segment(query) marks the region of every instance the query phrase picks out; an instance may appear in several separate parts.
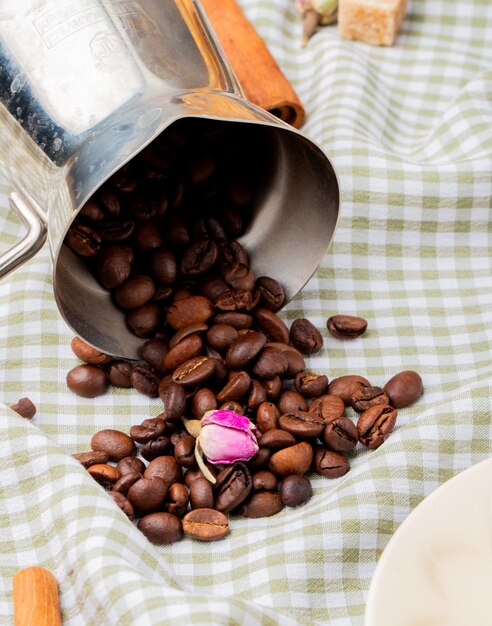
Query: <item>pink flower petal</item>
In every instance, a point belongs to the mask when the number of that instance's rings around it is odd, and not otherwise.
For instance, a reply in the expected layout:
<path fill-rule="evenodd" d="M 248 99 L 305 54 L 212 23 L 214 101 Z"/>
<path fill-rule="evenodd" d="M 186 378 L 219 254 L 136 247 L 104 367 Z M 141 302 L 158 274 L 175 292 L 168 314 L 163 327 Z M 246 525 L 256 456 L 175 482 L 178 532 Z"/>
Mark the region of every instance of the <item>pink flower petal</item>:
<path fill-rule="evenodd" d="M 202 419 L 202 426 L 208 424 L 217 424 L 229 428 L 239 430 L 256 432 L 256 428 L 252 422 L 245 416 L 239 415 L 232 411 L 223 409 L 218 410 L 213 412 L 213 414 L 206 416 Z"/>
<path fill-rule="evenodd" d="M 203 426 L 200 435 L 200 444 L 203 452 L 210 462 L 216 464 L 230 464 L 240 461 L 246 461 L 253 457 L 258 451 L 259 447 L 255 437 L 249 432 L 226 427 L 216 424 L 208 424 Z"/>

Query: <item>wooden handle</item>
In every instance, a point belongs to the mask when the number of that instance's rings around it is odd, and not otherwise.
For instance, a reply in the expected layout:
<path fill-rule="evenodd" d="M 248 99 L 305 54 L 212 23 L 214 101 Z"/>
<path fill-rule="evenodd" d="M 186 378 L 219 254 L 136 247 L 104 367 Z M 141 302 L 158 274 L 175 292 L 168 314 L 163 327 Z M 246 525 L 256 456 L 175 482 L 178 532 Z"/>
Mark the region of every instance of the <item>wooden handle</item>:
<path fill-rule="evenodd" d="M 19 571 L 13 578 L 14 626 L 61 626 L 61 621 L 56 578 L 52 573 L 40 566 L 34 566 Z"/>
<path fill-rule="evenodd" d="M 235 0 L 201 0 L 204 9 L 247 99 L 253 103 L 269 111 L 284 121 L 297 128 L 301 127 L 306 116 L 303 105 L 266 46 Z"/>

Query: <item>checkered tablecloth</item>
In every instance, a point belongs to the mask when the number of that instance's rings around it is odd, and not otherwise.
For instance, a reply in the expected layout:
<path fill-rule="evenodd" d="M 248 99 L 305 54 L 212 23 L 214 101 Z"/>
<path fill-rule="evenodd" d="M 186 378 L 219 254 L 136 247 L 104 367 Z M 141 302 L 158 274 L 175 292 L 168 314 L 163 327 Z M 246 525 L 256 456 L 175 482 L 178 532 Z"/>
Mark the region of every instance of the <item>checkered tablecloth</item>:
<path fill-rule="evenodd" d="M 104 427 L 124 429 L 160 412 L 160 404 L 130 390 L 113 390 L 97 400 L 78 399 L 65 388 L 65 373 L 77 363 L 69 348 L 71 334 L 58 313 L 53 297 L 50 258 L 47 248 L 0 284 L 0 480 L 0 623 L 12 623 L 12 577 L 19 568 L 38 563 L 53 571 L 59 583 L 64 625 L 169 624 L 362 626 L 368 589 L 378 558 L 397 527 L 425 496 L 458 472 L 490 456 L 492 433 L 491 396 L 492 280 L 491 225 L 492 167 L 492 4 L 487 0 L 412 0 L 397 45 L 386 49 L 340 40 L 336 27 L 320 29 L 305 49 L 300 49 L 301 25 L 292 0 L 243 0 L 242 5 L 306 105 L 308 116 L 304 131 L 330 154 L 340 177 L 342 193 L 341 216 L 332 246 L 315 277 L 281 314 L 287 320 L 308 316 L 324 333 L 325 350 L 308 361 L 309 367 L 332 378 L 345 373 L 360 373 L 379 386 L 403 368 L 417 370 L 423 378 L 426 393 L 416 405 L 400 411 L 396 431 L 376 452 L 359 448 L 351 456 L 352 471 L 338 480 L 313 478 L 314 495 L 307 505 L 262 520 L 232 519 L 232 533 L 220 543 L 206 544 L 185 540 L 168 547 L 152 547 L 69 454 L 88 449 L 92 433 Z M 354 342 L 340 342 L 327 335 L 325 320 L 334 313 L 358 314 L 370 322 L 367 334 Z M 18 240 L 23 228 L 8 212 L 8 187 L 1 185 L 0 250 Z M 36 403 L 39 412 L 30 424 L 5 408 L 26 394 Z"/>

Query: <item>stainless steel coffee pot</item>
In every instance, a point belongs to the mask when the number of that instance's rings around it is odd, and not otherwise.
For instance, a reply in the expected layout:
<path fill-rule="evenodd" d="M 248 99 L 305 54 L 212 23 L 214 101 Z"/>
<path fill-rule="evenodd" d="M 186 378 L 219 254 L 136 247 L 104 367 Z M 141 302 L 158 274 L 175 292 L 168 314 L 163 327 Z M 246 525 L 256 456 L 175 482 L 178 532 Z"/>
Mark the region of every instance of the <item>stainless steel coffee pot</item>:
<path fill-rule="evenodd" d="M 109 354 L 136 359 L 142 342 L 127 329 L 123 314 L 114 307 L 108 292 L 99 285 L 83 264 L 63 243 L 65 234 L 80 209 L 103 182 L 178 119 L 203 118 L 247 125 L 271 167 L 256 198 L 252 223 L 240 241 L 250 253 L 255 275 L 272 275 L 284 285 L 288 300 L 294 296 L 317 269 L 333 236 L 339 211 L 339 186 L 332 164 L 320 148 L 294 129 L 245 100 L 198 2 L 185 0 L 1 0 L 0 9 L 0 152 L 4 160 L 4 173 L 11 189 L 10 206 L 26 221 L 27 236 L 0 258 L 0 277 L 6 275 L 38 251 L 47 236 L 53 261 L 53 289 L 59 311 L 73 331 L 88 343 Z"/>

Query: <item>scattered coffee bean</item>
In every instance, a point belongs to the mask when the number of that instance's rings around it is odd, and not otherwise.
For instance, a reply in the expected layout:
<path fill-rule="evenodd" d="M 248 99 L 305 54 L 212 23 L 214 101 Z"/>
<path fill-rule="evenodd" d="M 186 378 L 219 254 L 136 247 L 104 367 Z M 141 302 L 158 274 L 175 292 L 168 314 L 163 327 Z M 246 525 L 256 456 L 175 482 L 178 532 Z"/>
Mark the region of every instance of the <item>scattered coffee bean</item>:
<path fill-rule="evenodd" d="M 340 397 L 344 402 L 346 406 L 350 405 L 353 396 L 358 389 L 362 387 L 367 387 L 371 386 L 369 381 L 364 377 L 357 375 L 345 375 L 334 379 L 329 383 L 328 390 L 328 394 Z"/>
<path fill-rule="evenodd" d="M 352 407 L 356 412 L 361 413 L 363 412 L 372 406 L 381 405 L 387 405 L 389 401 L 388 395 L 379 387 L 368 386 L 358 388 L 352 395 L 351 403 Z"/>
<path fill-rule="evenodd" d="M 280 494 L 269 491 L 256 491 L 246 500 L 241 509 L 241 513 L 244 517 L 251 518 L 269 517 L 281 511 L 284 505 Z"/>
<path fill-rule="evenodd" d="M 308 319 L 301 318 L 294 321 L 291 327 L 290 334 L 290 340 L 292 343 L 301 353 L 310 355 L 320 351 L 323 346 L 323 339 L 320 333 L 313 324 Z"/>
<path fill-rule="evenodd" d="M 195 509 L 209 508 L 210 509 L 214 508 L 214 494 L 212 485 L 209 480 L 204 477 L 200 477 L 194 480 L 190 486 L 190 503 L 192 508 Z"/>
<path fill-rule="evenodd" d="M 372 449 L 379 447 L 392 432 L 396 423 L 397 409 L 387 405 L 375 405 L 365 410 L 359 417 L 357 424 L 358 437 L 360 442 L 365 446 Z"/>
<path fill-rule="evenodd" d="M 367 326 L 367 322 L 364 318 L 348 315 L 336 315 L 329 318 L 327 322 L 327 328 L 333 337 L 344 340 L 350 340 L 358 338 L 366 332 Z"/>
<path fill-rule="evenodd" d="M 83 467 L 87 469 L 93 465 L 100 464 L 105 464 L 109 461 L 109 456 L 107 452 L 101 451 L 89 451 L 91 452 L 77 453 L 72 455 L 74 459 L 81 463 Z"/>
<path fill-rule="evenodd" d="M 152 544 L 165 545 L 173 543 L 181 539 L 183 535 L 183 527 L 181 521 L 177 516 L 167 512 L 152 512 L 140 518 L 137 525 L 138 528 Z"/>
<path fill-rule="evenodd" d="M 112 497 L 115 502 L 122 511 L 128 518 L 128 519 L 133 520 L 135 515 L 133 506 L 132 505 L 125 495 L 117 491 L 112 490 L 108 492 L 108 496 Z"/>
<path fill-rule="evenodd" d="M 111 429 L 105 429 L 99 431 L 94 434 L 91 440 L 91 448 L 95 451 L 102 451 L 108 453 L 109 459 L 117 462 L 126 457 L 131 456 L 135 453 L 136 447 L 132 438 L 128 435 L 120 431 Z"/>
<path fill-rule="evenodd" d="M 406 407 L 414 403 L 423 393 L 423 383 L 419 374 L 415 371 L 407 370 L 398 373 L 389 380 L 384 387 L 384 391 L 388 396 L 390 405 L 397 409 Z"/>
<path fill-rule="evenodd" d="M 330 450 L 321 445 L 314 448 L 313 469 L 319 474 L 328 478 L 337 478 L 342 476 L 348 472 L 350 468 L 349 460 L 343 453 Z"/>
<path fill-rule="evenodd" d="M 229 523 L 226 515 L 218 510 L 207 508 L 191 510 L 183 519 L 183 531 L 190 537 L 202 541 L 213 541 L 221 539 L 229 533 Z"/>
<path fill-rule="evenodd" d="M 25 397 L 18 400 L 18 402 L 10 406 L 11 410 L 12 410 L 22 417 L 28 419 L 32 419 L 35 415 L 37 410 L 36 407 L 30 399 Z"/>
<path fill-rule="evenodd" d="M 348 452 L 355 448 L 358 440 L 358 431 L 356 426 L 348 417 L 340 416 L 329 421 L 326 425 L 323 435 L 326 445 L 332 450 L 342 452 Z"/>
<path fill-rule="evenodd" d="M 110 488 L 120 477 L 119 472 L 116 468 L 108 464 L 96 464 L 90 466 L 87 471 L 98 483 L 106 488 Z"/>
<path fill-rule="evenodd" d="M 77 366 L 69 371 L 66 378 L 67 385 L 75 394 L 85 398 L 94 398 L 105 393 L 108 387 L 108 378 L 106 372 L 99 367 L 86 364 Z"/>
<path fill-rule="evenodd" d="M 89 345 L 77 337 L 74 337 L 71 342 L 71 349 L 78 358 L 88 364 L 99 365 L 105 365 L 111 361 L 112 357 Z"/>
<path fill-rule="evenodd" d="M 280 496 L 284 505 L 290 507 L 296 507 L 305 503 L 312 496 L 312 488 L 310 480 L 305 476 L 294 474 L 293 475 L 287 476 L 283 479 L 280 488 Z"/>

